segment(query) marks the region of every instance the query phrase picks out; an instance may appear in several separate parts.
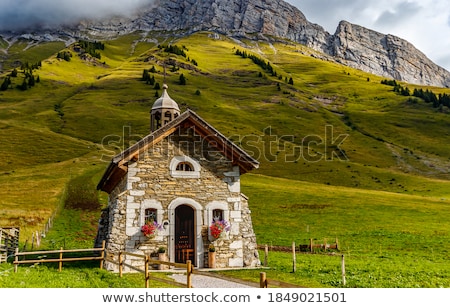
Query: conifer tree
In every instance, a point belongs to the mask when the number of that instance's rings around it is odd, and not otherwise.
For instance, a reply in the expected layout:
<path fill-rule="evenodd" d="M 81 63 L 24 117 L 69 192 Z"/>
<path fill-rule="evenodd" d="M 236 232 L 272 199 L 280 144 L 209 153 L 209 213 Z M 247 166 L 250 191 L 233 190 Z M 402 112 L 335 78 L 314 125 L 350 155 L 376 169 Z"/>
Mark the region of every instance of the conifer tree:
<path fill-rule="evenodd" d="M 186 85 L 186 79 L 184 75 L 185 74 L 181 74 L 179 78 L 179 84 L 182 85 Z"/>
<path fill-rule="evenodd" d="M 10 78 L 8 75 L 4 80 L 0 87 L 1 92 L 2 91 L 6 91 L 11 83 Z"/>

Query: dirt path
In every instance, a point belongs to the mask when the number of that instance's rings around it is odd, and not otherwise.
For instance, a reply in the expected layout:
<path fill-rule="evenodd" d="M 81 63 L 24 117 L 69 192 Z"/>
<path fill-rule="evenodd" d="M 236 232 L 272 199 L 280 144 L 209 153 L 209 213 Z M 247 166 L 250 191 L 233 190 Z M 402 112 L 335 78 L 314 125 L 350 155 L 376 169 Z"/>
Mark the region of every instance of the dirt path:
<path fill-rule="evenodd" d="M 251 286 L 223 279 L 201 275 L 197 275 L 193 274 L 192 277 L 192 286 L 195 288 L 252 288 Z M 172 274 L 171 278 L 180 283 L 186 283 L 186 274 Z"/>

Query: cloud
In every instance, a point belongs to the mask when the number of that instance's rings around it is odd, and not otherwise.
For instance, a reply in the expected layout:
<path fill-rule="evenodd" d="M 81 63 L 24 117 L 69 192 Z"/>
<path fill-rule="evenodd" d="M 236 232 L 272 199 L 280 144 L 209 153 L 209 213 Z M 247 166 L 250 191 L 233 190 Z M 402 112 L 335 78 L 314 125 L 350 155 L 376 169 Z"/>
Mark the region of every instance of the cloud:
<path fill-rule="evenodd" d="M 415 15 L 421 11 L 422 7 L 415 3 L 411 2 L 401 2 L 395 6 L 394 10 L 384 11 L 377 19 L 373 25 L 378 26 L 384 28 L 391 28 L 400 25 L 408 20 L 413 19 Z"/>
<path fill-rule="evenodd" d="M 143 6 L 151 4 L 155 0 L 79 0 L 75 1 L 71 0 L 0 0 L 0 30 L 15 30 L 26 29 L 38 26 L 49 28 L 64 24 L 70 24 L 86 18 L 100 18 L 107 17 L 114 14 L 128 15 L 133 13 Z"/>
<path fill-rule="evenodd" d="M 391 33 L 409 41 L 426 54 L 434 61 L 450 70 L 450 61 L 447 55 L 450 48 L 450 11 L 447 0 L 306 0 L 286 0 L 301 10 L 309 21 L 319 24 L 329 32 L 334 33 L 340 20 L 345 20 L 384 33 Z M 111 15 L 131 15 L 143 6 L 148 6 L 159 0 L 0 0 L 0 31 L 28 29 L 36 27 L 53 28 L 61 25 L 75 23 L 82 19 L 97 18 L 105 18 Z"/>

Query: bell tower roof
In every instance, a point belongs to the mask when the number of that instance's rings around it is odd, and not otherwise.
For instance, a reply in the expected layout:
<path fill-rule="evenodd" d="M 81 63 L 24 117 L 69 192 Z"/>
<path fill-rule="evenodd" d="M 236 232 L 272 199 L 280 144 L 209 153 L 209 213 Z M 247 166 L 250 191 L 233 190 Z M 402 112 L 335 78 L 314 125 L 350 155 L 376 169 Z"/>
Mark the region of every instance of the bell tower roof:
<path fill-rule="evenodd" d="M 150 131 L 152 132 L 167 124 L 176 118 L 180 115 L 180 110 L 177 103 L 169 96 L 167 92 L 168 87 L 165 83 L 163 86 L 163 92 L 160 98 L 155 101 L 151 110 L 150 125 Z"/>
<path fill-rule="evenodd" d="M 171 98 L 167 92 L 168 87 L 165 83 L 163 86 L 163 92 L 160 98 L 157 99 L 154 103 L 152 109 L 152 111 L 159 109 L 169 110 L 171 109 L 180 112 L 180 110 L 177 103 Z"/>

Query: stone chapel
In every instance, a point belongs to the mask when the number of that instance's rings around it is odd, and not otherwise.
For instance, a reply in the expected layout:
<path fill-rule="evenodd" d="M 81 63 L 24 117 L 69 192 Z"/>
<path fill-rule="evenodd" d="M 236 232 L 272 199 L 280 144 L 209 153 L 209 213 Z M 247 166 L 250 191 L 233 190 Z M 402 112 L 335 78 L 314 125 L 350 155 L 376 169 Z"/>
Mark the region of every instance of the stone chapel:
<path fill-rule="evenodd" d="M 161 97 L 156 100 L 151 110 L 150 121 L 150 134 L 119 154 L 113 157 L 99 183 L 97 188 L 109 194 L 108 206 L 103 212 L 100 221 L 96 240 L 97 244 L 105 240 L 108 253 L 113 254 L 117 263 L 119 251 L 127 251 L 136 254 L 153 254 L 163 247 L 170 262 L 183 263 L 190 259 L 195 267 L 200 268 L 208 267 L 208 251 L 212 244 L 216 250 L 215 268 L 230 268 L 253 267 L 260 265 L 256 239 L 253 227 L 247 197 L 240 191 L 240 176 L 259 167 L 259 163 L 190 109 L 181 114 L 177 103 L 168 95 L 168 85 L 164 85 Z M 119 268 L 114 263 L 106 261 L 105 268 L 116 272 Z M 219 236 L 217 230 L 210 228 L 213 222 L 223 228 Z M 126 257 L 125 263 L 135 266 L 133 258 Z"/>

